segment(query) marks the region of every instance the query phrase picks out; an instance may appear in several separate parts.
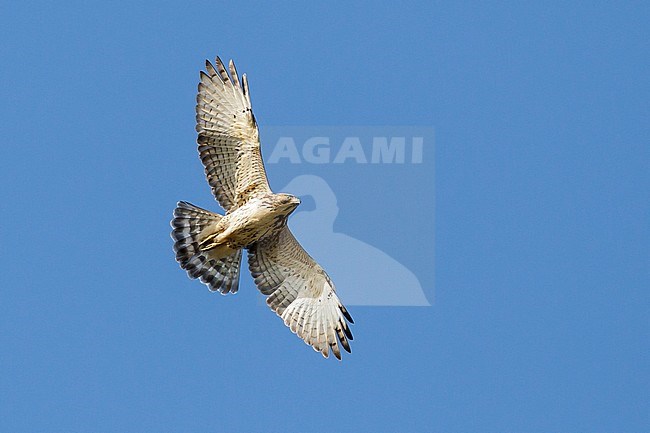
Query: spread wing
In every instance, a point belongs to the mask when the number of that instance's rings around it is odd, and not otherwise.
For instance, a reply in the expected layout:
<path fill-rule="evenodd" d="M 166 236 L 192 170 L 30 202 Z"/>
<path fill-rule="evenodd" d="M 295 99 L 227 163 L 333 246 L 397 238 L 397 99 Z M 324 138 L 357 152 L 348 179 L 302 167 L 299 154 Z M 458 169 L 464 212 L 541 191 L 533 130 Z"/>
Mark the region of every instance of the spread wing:
<path fill-rule="evenodd" d="M 263 294 L 268 295 L 267 303 L 283 320 L 288 327 L 308 344 L 328 358 L 330 348 L 338 359 L 342 359 L 339 344 L 350 353 L 349 341 L 353 338 L 347 322 L 354 323 L 351 317 L 336 295 L 334 285 L 325 271 L 306 253 L 286 226 L 278 235 L 265 238 L 249 247 L 248 252 L 249 268 L 257 286 Z"/>
<path fill-rule="evenodd" d="M 271 192 L 261 157 L 258 127 L 253 114 L 246 75 L 242 76 L 241 83 L 233 62 L 229 63 L 230 77 L 219 57 L 215 61 L 216 68 L 206 60 L 206 72 L 202 71 L 198 88 L 196 111 L 196 129 L 198 133 L 199 154 L 205 169 L 206 176 L 215 197 L 222 207 L 228 212 L 240 206 L 253 197 Z"/>

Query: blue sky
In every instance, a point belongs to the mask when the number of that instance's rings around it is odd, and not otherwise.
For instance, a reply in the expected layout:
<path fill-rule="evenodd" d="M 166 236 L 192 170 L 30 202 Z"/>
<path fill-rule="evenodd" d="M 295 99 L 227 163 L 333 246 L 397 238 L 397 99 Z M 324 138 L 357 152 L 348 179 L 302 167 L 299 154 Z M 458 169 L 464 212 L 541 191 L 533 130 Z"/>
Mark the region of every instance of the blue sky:
<path fill-rule="evenodd" d="M 390 6 L 364 2 L 310 7 L 295 3 L 137 2 L 127 7 L 105 2 L 25 2 L 0 5 L 0 189 L 3 213 L 0 254 L 0 418 L 5 432 L 265 431 L 642 432 L 650 427 L 649 306 L 649 62 L 648 7 L 645 3 L 498 2 L 494 4 L 423 2 Z M 177 199 L 216 210 L 196 155 L 193 111 L 199 68 L 214 55 L 235 59 L 240 72 L 247 72 L 261 133 L 279 126 L 419 126 L 435 128 L 435 159 L 428 148 L 422 165 L 270 165 L 271 186 L 281 189 L 293 176 L 312 172 L 326 178 L 337 194 L 339 213 L 334 229 L 383 250 L 416 273 L 432 307 L 353 307 L 353 353 L 340 362 L 323 359 L 293 336 L 266 307 L 246 273 L 237 296 L 221 297 L 185 276 L 173 259 L 168 222 Z"/>

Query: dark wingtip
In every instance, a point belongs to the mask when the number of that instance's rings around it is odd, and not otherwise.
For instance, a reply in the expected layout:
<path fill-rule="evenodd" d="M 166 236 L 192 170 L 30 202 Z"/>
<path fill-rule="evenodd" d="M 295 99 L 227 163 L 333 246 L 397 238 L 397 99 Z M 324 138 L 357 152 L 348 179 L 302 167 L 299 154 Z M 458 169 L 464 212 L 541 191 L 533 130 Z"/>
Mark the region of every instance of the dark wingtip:
<path fill-rule="evenodd" d="M 342 306 L 341 309 L 342 312 L 345 317 L 350 323 L 354 324 L 354 321 L 349 313 L 346 309 L 346 308 Z"/>
<path fill-rule="evenodd" d="M 349 327 L 345 326 L 344 325 L 343 330 L 345 334 L 348 339 L 353 340 L 353 336 Z"/>
<path fill-rule="evenodd" d="M 349 353 L 351 353 L 351 349 L 348 340 L 345 338 L 341 339 L 340 337 L 339 340 L 344 349 L 345 350 Z"/>

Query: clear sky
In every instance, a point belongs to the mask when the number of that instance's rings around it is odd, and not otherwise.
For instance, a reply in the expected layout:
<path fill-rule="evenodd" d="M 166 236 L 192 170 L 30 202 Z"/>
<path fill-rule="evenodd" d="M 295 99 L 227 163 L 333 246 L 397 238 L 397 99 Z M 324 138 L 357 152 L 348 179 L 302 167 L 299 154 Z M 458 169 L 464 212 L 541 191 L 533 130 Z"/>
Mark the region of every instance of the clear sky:
<path fill-rule="evenodd" d="M 645 2 L 505 2 L 419 2 L 389 6 L 371 2 L 337 3 L 309 7 L 298 3 L 192 2 L 60 2 L 14 1 L 0 5 L 0 194 L 3 218 L 0 228 L 0 430 L 8 432 L 335 432 L 642 432 L 650 430 L 649 233 L 650 10 Z M 333 230 L 350 242 L 365 242 L 403 265 L 416 276 L 431 307 L 352 306 L 353 353 L 340 361 L 322 358 L 296 338 L 266 306 L 245 271 L 238 295 L 223 297 L 188 279 L 172 257 L 169 218 L 178 199 L 218 211 L 205 181 L 195 148 L 194 107 L 199 68 L 215 55 L 236 60 L 240 73 L 247 72 L 266 157 L 280 127 L 421 127 L 435 130 L 435 149 L 428 141 L 420 164 L 300 163 L 282 160 L 268 166 L 272 187 L 279 189 L 301 174 L 324 178 L 336 196 L 338 215 Z"/>

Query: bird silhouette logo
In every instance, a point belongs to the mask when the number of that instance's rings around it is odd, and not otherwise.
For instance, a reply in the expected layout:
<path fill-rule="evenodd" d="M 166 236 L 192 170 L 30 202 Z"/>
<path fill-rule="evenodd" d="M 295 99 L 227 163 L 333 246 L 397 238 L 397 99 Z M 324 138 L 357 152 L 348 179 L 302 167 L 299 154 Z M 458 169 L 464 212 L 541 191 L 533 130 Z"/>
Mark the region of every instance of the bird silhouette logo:
<path fill-rule="evenodd" d="M 334 223 L 338 214 L 337 200 L 334 191 L 324 179 L 315 175 L 301 175 L 292 179 L 282 190 L 287 191 L 301 198 L 305 204 L 309 202 L 307 198 L 311 197 L 315 206 L 312 210 L 299 208 L 289 221 L 289 225 L 309 253 L 326 268 L 330 271 L 332 277 L 337 283 L 337 289 L 348 305 L 383 306 L 430 306 L 418 278 L 405 266 L 380 249 L 346 234 L 333 232 Z"/>

